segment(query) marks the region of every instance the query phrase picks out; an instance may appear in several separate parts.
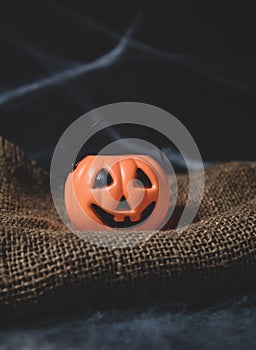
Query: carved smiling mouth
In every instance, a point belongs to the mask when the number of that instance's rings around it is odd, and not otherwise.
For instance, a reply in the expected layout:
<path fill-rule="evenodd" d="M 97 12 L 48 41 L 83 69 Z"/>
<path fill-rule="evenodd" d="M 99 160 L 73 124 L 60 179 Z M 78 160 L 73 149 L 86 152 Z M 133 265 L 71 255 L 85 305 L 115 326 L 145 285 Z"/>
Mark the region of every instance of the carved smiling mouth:
<path fill-rule="evenodd" d="M 91 208 L 93 211 L 102 222 L 104 224 L 112 228 L 128 228 L 137 225 L 141 223 L 149 217 L 153 211 L 155 207 L 156 202 L 153 202 L 147 206 L 143 211 L 140 219 L 134 222 L 132 222 L 128 216 L 126 216 L 123 222 L 118 222 L 114 220 L 114 215 L 110 214 L 95 204 L 91 204 Z"/>

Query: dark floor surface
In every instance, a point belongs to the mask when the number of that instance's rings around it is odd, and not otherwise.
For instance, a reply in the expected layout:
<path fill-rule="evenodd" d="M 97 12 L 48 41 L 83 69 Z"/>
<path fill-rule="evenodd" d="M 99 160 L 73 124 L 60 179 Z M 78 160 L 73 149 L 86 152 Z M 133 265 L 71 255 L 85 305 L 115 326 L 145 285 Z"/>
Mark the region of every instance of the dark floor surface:
<path fill-rule="evenodd" d="M 229 299 L 224 302 L 214 306 L 195 310 L 189 304 L 177 303 L 158 304 L 147 306 L 135 307 L 128 310 L 113 310 L 104 311 L 94 310 L 75 317 L 71 317 L 63 319 L 53 319 L 46 321 L 26 324 L 18 327 L 2 328 L 0 332 L 0 350 L 15 350 L 19 349 L 30 350 L 51 350 L 96 349 L 100 350 L 107 349 L 150 349 L 189 349 L 231 349 L 255 349 L 256 335 L 256 295 L 251 294 L 242 297 Z"/>

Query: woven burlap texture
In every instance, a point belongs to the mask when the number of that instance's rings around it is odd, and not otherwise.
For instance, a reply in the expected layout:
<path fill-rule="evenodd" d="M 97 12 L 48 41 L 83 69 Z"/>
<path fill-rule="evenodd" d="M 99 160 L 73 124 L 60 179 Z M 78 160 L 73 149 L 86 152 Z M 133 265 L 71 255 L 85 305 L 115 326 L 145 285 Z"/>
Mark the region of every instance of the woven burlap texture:
<path fill-rule="evenodd" d="M 40 169 L 17 147 L 0 137 L 0 203 L 1 207 L 0 220 L 1 253 L 0 258 L 0 308 L 10 306 L 15 308 L 45 300 L 60 301 L 67 304 L 74 299 L 77 291 L 84 297 L 83 302 L 100 299 L 123 296 L 127 299 L 139 296 L 142 298 L 157 295 L 162 291 L 166 293 L 200 290 L 211 290 L 215 287 L 222 287 L 234 288 L 234 282 L 254 284 L 256 279 L 256 162 L 233 162 L 211 166 L 205 171 L 205 191 L 203 200 L 195 222 L 179 235 L 172 229 L 162 231 L 148 240 L 134 247 L 114 249 L 93 245 L 71 233 L 60 220 L 53 205 L 49 188 L 49 178 L 47 173 Z M 178 208 L 185 206 L 187 187 L 187 177 L 181 174 L 178 179 L 179 185 Z"/>

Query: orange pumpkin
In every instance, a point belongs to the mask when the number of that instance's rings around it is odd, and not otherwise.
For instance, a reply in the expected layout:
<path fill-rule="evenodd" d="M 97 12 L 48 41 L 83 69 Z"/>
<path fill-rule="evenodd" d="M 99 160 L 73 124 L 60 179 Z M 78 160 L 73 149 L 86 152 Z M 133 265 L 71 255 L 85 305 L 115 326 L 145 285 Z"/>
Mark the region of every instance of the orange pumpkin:
<path fill-rule="evenodd" d="M 153 230 L 159 226 L 165 217 L 169 208 L 170 198 L 169 184 L 167 176 L 159 164 L 153 158 L 143 155 L 117 155 L 115 156 L 87 156 L 77 164 L 77 167 L 68 175 L 65 186 L 65 202 L 68 215 L 71 221 L 76 228 L 82 231 L 94 230 L 101 231 L 112 229 L 136 229 Z"/>

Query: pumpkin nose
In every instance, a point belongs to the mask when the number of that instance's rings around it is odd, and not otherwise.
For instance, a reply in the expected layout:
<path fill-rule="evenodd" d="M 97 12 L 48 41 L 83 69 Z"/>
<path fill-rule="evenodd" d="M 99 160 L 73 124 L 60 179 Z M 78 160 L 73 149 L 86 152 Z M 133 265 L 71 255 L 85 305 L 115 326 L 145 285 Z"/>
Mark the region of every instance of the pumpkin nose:
<path fill-rule="evenodd" d="M 125 197 L 126 196 L 122 196 L 119 201 L 118 206 L 117 204 L 116 210 L 122 211 L 126 211 L 131 210 L 131 209 Z"/>

